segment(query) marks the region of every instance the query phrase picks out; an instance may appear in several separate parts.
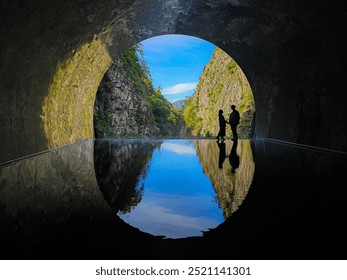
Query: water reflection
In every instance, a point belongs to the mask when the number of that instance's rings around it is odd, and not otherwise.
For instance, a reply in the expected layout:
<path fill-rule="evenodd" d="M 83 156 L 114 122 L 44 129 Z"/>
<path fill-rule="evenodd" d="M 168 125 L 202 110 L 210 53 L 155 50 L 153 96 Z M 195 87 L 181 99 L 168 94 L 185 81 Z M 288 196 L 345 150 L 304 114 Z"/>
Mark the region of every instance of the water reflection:
<path fill-rule="evenodd" d="M 123 214 L 130 212 L 141 200 L 143 195 L 144 187 L 141 183 L 146 176 L 148 171 L 148 164 L 152 156 L 153 151 L 160 146 L 161 142 L 151 142 L 144 140 L 115 140 L 111 141 L 97 140 L 94 147 L 94 166 L 98 184 L 104 197 L 107 202 L 116 213 L 119 212 Z"/>
<path fill-rule="evenodd" d="M 94 173 L 93 158 L 93 141 L 85 141 L 64 148 L 41 154 L 0 167 L 0 244 L 7 257 L 25 257 L 32 258 L 32 251 L 36 254 L 45 250 L 55 252 L 61 247 L 69 243 L 69 238 L 74 239 L 75 237 L 81 242 L 85 242 L 84 238 L 88 236 L 87 229 L 91 231 L 99 221 L 114 221 L 114 215 L 105 201 L 98 187 Z M 83 233 L 79 232 L 78 228 L 84 228 Z M 52 235 L 58 238 L 51 239 Z"/>
<path fill-rule="evenodd" d="M 224 219 L 225 219 L 238 209 L 241 204 L 244 200 L 247 194 L 253 179 L 255 169 L 255 165 L 250 141 L 246 140 L 240 140 L 235 142 L 229 141 L 225 143 L 215 143 L 211 141 L 196 141 L 195 144 L 196 150 L 205 173 L 210 179 L 214 190 L 216 194 L 216 200 L 219 206 L 222 210 Z M 229 164 L 221 164 L 221 158 L 229 158 Z M 230 150 L 229 154 L 225 153 Z M 220 144 L 225 144 L 225 148 L 223 145 Z"/>
<path fill-rule="evenodd" d="M 232 168 L 231 171 L 233 173 L 235 173 L 237 168 L 239 167 L 240 161 L 239 156 L 236 151 L 238 143 L 238 139 L 234 140 L 229 156 L 229 161 Z"/>
<path fill-rule="evenodd" d="M 254 172 L 254 163 L 249 141 L 241 141 L 240 145 L 227 141 L 222 149 L 215 141 L 203 140 L 169 140 L 161 141 L 139 140 L 126 141 L 122 140 L 96 141 L 94 151 L 96 177 L 101 190 L 107 202 L 122 219 L 131 225 L 151 234 L 175 238 L 191 236 L 201 236 L 202 232 L 219 225 L 237 209 L 244 199 L 248 191 Z M 240 168 L 236 174 L 230 165 L 224 167 L 220 164 L 221 154 L 224 149 L 231 151 L 229 155 L 224 154 L 222 157 L 240 157 Z"/>
<path fill-rule="evenodd" d="M 159 235 L 174 238 L 200 236 L 211 228 L 215 228 L 238 207 L 246 196 L 254 169 L 254 164 L 249 141 L 240 141 L 235 152 L 240 156 L 240 166 L 233 174 L 227 160 L 220 170 L 218 162 L 221 151 L 215 141 L 203 140 L 190 141 L 184 140 L 116 140 L 110 141 L 90 140 L 0 166 L 0 245 L 3 253 L 12 258 L 55 257 L 57 253 L 64 258 L 90 256 L 92 258 L 110 248 L 118 248 L 119 240 L 127 240 L 135 248 L 143 248 L 143 256 L 155 245 Z M 226 142 L 225 151 L 231 151 L 231 142 Z M 132 253 L 124 250 L 121 256 Z"/>
<path fill-rule="evenodd" d="M 221 147 L 214 141 L 92 141 L 80 141 L 74 145 L 23 159 L 0 167 L 0 258 L 13 259 L 192 259 L 344 259 L 347 248 L 346 236 L 347 190 L 344 184 L 347 158 L 345 154 L 301 148 L 272 141 L 238 141 L 237 145 L 229 140 Z M 146 233 L 156 227 L 158 236 L 174 233 L 178 236 L 198 235 L 207 227 L 215 227 L 203 233 L 203 237 L 185 238 L 164 238 Z M 128 221 L 137 210 L 140 230 L 124 222 L 119 216 Z M 235 153 L 239 158 L 238 168 L 233 172 L 228 156 Z M 171 223 L 157 223 L 161 217 L 168 219 Z M 257 172 L 254 172 L 254 159 L 256 159 Z M 172 174 L 172 167 L 180 172 Z M 152 223 L 152 229 L 143 227 Z M 169 226 L 178 228 L 175 233 Z M 186 185 L 179 185 L 183 180 Z M 169 207 L 177 205 L 177 209 Z"/>

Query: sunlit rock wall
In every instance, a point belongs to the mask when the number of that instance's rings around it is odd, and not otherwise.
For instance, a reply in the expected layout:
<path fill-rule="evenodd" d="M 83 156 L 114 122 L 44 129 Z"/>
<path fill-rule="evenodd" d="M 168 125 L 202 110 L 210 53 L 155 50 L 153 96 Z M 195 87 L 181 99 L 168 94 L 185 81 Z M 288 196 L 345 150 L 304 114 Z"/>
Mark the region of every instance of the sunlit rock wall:
<path fill-rule="evenodd" d="M 93 109 L 96 93 L 105 71 L 111 63 L 111 59 L 105 46 L 99 38 L 95 37 L 91 43 L 83 45 L 80 49 L 73 51 L 71 58 L 58 64 L 50 86 L 48 94 L 45 98 L 42 110 L 42 121 L 45 135 L 48 142 L 49 148 L 55 148 L 82 139 L 89 139 L 94 137 L 93 116 L 94 111 Z"/>

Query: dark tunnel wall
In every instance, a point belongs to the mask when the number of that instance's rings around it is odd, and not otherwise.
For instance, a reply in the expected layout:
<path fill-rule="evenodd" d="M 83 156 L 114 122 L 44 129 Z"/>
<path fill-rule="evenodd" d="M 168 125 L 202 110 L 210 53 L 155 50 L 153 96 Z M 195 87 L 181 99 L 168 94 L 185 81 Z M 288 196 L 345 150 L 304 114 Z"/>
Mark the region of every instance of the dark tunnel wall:
<path fill-rule="evenodd" d="M 256 104 L 256 136 L 304 144 L 347 152 L 346 130 L 347 98 L 344 92 L 344 83 L 346 75 L 346 12 L 339 1 L 298 1 L 252 0 L 248 1 L 234 0 L 205 1 L 155 0 L 126 1 L 108 0 L 104 1 L 78 0 L 58 1 L 29 0 L 7 1 L 0 3 L 0 92 L 1 108 L 0 112 L 2 143 L 0 147 L 0 162 L 4 162 L 34 153 L 93 137 L 92 112 L 96 90 L 113 57 L 117 57 L 130 46 L 149 37 L 166 34 L 183 34 L 199 37 L 219 46 L 239 63 L 252 86 Z"/>

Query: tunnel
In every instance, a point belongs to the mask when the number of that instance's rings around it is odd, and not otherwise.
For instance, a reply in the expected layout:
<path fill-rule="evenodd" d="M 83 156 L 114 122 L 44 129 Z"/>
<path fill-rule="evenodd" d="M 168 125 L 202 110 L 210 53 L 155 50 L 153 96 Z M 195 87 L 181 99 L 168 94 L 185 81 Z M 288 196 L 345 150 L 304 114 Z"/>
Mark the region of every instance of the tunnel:
<path fill-rule="evenodd" d="M 343 87 L 346 74 L 344 36 L 345 32 L 344 13 L 340 3 L 288 1 L 148 1 L 108 1 L 97 3 L 90 1 L 1 1 L 1 133 L 3 137 L 1 148 L 1 163 L 93 137 L 92 108 L 97 88 L 112 59 L 118 57 L 129 47 L 150 37 L 167 34 L 181 34 L 199 37 L 212 43 L 221 48 L 237 61 L 246 75 L 253 89 L 257 110 L 255 135 L 259 138 L 265 138 L 345 152 L 347 148 L 345 132 L 346 124 L 346 100 Z"/>
<path fill-rule="evenodd" d="M 97 1 L 85 0 L 49 1 L 37 0 L 15 1 L 5 0 L 0 3 L 0 69 L 1 131 L 0 163 L 4 165 L 29 156 L 93 138 L 93 108 L 96 92 L 104 74 L 114 59 L 123 54 L 129 47 L 151 37 L 169 34 L 179 34 L 197 37 L 213 43 L 234 58 L 243 70 L 252 88 L 256 106 L 255 139 L 265 140 L 339 154 L 344 157 L 347 152 L 346 128 L 347 124 L 347 98 L 345 93 L 346 63 L 346 12 L 341 1 L 237 0 L 153 0 L 125 1 L 113 0 Z M 213 249 L 213 240 L 222 240 L 227 234 L 221 233 L 224 228 L 241 220 L 238 215 L 235 220 L 222 225 L 203 244 Z M 256 171 L 254 183 L 260 185 L 266 176 L 256 176 L 262 171 L 271 173 L 271 166 L 264 166 Z M 186 241 L 171 241 L 163 247 L 178 246 L 173 257 L 178 256 Z M 259 189 L 253 189 L 249 195 L 249 204 L 262 197 Z M 292 155 L 287 164 L 299 168 L 296 164 L 297 158 L 303 159 L 288 148 L 288 153 Z M 313 243 L 307 246 L 312 250 L 304 256 L 311 258 L 318 252 Z M 288 241 L 284 247 L 294 253 L 297 247 Z M 315 162 L 313 169 L 326 159 L 312 157 Z M 329 248 L 326 244 L 320 256 L 329 256 Z M 255 238 L 249 231 L 245 236 L 237 232 L 239 238 Z M 344 191 L 339 189 L 337 197 L 343 201 Z M 194 241 L 192 246 L 200 247 L 202 241 Z M 275 152 L 269 148 L 262 158 Z M 267 245 L 261 244 L 258 249 L 265 251 Z M 160 244 L 157 239 L 150 241 L 151 245 Z M 247 257 L 247 251 L 235 256 Z M 265 150 L 264 146 L 256 146 L 255 149 Z M 262 257 L 259 251 L 253 257 Z M 305 188 L 304 193 L 309 197 L 309 191 Z M 287 194 L 291 193 L 288 182 Z M 291 176 L 285 172 L 282 176 Z M 138 232 L 131 232 L 136 237 Z M 308 225 L 301 225 L 308 229 Z"/>

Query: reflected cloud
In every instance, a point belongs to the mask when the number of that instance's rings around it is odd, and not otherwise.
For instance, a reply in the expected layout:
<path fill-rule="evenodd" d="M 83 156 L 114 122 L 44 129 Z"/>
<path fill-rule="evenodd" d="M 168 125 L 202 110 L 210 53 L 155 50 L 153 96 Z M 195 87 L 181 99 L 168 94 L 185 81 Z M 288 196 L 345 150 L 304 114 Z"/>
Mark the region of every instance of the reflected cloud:
<path fill-rule="evenodd" d="M 206 230 L 209 228 L 214 228 L 219 225 L 222 220 L 216 220 L 216 218 L 202 215 L 195 211 L 187 211 L 187 209 L 196 210 L 196 205 L 207 205 L 201 201 L 211 201 L 211 197 L 188 197 L 173 195 L 169 195 L 158 193 L 151 193 L 147 199 L 137 206 L 131 213 L 131 215 L 119 215 L 122 219 L 133 226 L 138 228 L 142 231 L 150 233 L 154 235 L 163 235 L 169 238 L 181 238 L 189 236 L 202 236 L 202 230 Z M 185 211 L 182 211 L 182 205 L 184 205 Z"/>
<path fill-rule="evenodd" d="M 172 143 L 168 142 L 164 142 L 161 146 L 161 149 L 166 150 L 173 152 L 177 154 L 188 154 L 195 155 L 196 153 L 195 149 L 193 146 L 189 146 L 181 144 Z"/>

